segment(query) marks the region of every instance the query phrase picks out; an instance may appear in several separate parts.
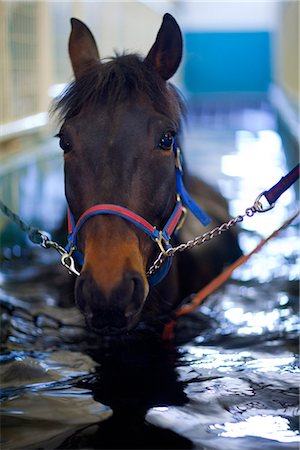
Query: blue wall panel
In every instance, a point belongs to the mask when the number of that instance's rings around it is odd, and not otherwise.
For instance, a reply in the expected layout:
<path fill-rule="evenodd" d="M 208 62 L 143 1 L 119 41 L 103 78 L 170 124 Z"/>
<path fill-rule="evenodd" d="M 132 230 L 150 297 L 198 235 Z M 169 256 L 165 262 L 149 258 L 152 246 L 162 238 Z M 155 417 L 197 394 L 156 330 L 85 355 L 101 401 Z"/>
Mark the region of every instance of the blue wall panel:
<path fill-rule="evenodd" d="M 211 32 L 207 33 L 185 33 L 184 83 L 187 90 L 191 93 L 199 94 L 203 93 L 254 92 L 267 92 L 271 78 L 270 45 L 270 34 L 266 32 Z"/>

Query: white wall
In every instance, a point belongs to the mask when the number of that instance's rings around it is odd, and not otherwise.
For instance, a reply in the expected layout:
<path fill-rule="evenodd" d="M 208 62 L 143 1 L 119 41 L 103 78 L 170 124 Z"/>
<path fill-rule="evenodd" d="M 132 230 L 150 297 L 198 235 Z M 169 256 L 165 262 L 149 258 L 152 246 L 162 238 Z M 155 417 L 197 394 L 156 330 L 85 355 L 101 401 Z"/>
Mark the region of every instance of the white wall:
<path fill-rule="evenodd" d="M 177 13 L 181 23 L 186 31 L 247 31 L 262 30 L 271 31 L 275 29 L 277 25 L 277 19 L 279 2 L 275 0 L 246 0 L 230 1 L 226 0 L 196 1 L 182 1 L 179 3 Z"/>
<path fill-rule="evenodd" d="M 94 34 L 99 47 L 101 57 L 108 57 L 113 55 L 115 51 L 122 52 L 126 51 L 131 52 L 137 52 L 146 55 L 153 43 L 161 23 L 162 17 L 164 13 L 172 9 L 172 1 L 161 2 L 137 1 L 99 1 L 95 2 L 85 1 L 73 1 L 73 11 L 74 16 L 84 21 L 90 28 Z"/>

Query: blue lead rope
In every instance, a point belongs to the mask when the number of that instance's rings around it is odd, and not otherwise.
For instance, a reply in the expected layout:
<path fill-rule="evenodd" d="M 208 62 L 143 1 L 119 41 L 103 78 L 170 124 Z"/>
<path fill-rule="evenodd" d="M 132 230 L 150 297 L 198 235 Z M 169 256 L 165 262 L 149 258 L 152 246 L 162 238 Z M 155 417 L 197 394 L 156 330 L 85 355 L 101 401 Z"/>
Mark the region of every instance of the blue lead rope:
<path fill-rule="evenodd" d="M 211 219 L 199 206 L 193 199 L 190 195 L 185 188 L 183 181 L 183 170 L 182 165 L 183 161 L 182 156 L 180 149 L 174 141 L 174 153 L 176 161 L 176 186 L 177 192 L 180 196 L 183 203 L 193 214 L 205 227 L 211 223 Z"/>
<path fill-rule="evenodd" d="M 176 172 L 176 179 L 177 191 L 179 194 L 183 203 L 193 214 L 205 227 L 211 223 L 211 219 L 197 204 L 189 194 L 186 190 L 184 185 L 183 182 L 182 175 L 179 169 L 177 169 Z"/>

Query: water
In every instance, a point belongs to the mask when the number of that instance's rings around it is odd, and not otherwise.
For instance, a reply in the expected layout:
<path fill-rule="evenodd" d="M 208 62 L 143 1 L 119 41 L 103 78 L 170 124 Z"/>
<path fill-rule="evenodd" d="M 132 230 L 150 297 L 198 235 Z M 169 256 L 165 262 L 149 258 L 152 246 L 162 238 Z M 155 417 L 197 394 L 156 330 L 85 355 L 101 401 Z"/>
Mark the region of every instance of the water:
<path fill-rule="evenodd" d="M 262 447 L 268 449 L 297 449 L 300 439 L 297 429 L 299 370 L 297 363 L 297 336 L 299 329 L 297 283 L 297 251 L 288 243 L 295 235 L 294 229 L 290 228 L 235 274 L 235 278 L 214 294 L 192 315 L 178 322 L 177 344 L 164 344 L 155 339 L 131 340 L 107 345 L 85 331 L 79 312 L 74 308 L 58 306 L 61 300 L 55 287 L 64 275 L 45 262 L 33 261 L 30 275 L 27 268 L 19 268 L 17 280 L 15 274 L 7 272 L 2 283 L 2 364 L 1 368 L 2 390 L 2 448 L 165 448 L 250 449 Z M 265 267 L 264 276 L 270 280 L 262 282 L 255 275 L 257 264 Z M 276 267 L 268 262 L 275 248 L 281 250 Z M 290 275 L 282 274 L 283 264 Z"/>
<path fill-rule="evenodd" d="M 298 426 L 298 390 L 300 374 L 297 357 L 299 328 L 298 305 L 299 255 L 296 225 L 291 225 L 235 272 L 230 281 L 209 297 L 197 311 L 178 322 L 175 342 L 162 342 L 154 336 L 132 337 L 111 342 L 87 332 L 79 312 L 69 301 L 71 287 L 68 274 L 56 262 L 56 254 L 41 250 L 32 250 L 25 258 L 15 258 L 4 264 L 0 282 L 1 318 L 1 380 L 2 384 L 1 421 L 3 449 L 30 449 L 149 448 L 233 450 L 274 449 L 298 449 L 300 441 Z M 275 130 L 239 130 L 225 134 L 221 128 L 215 139 L 215 154 L 219 164 L 212 166 L 222 191 L 233 198 L 231 209 L 234 215 L 251 205 L 259 191 L 271 186 L 287 168 Z M 290 191 L 272 212 L 245 221 L 240 241 L 245 252 L 251 250 L 260 239 L 279 225 L 295 208 L 295 195 Z M 264 175 L 263 171 L 243 170 L 242 176 L 232 173 L 242 168 L 240 156 L 250 144 L 253 158 L 261 158 L 259 151 L 261 143 L 268 147 L 269 159 L 263 163 L 278 168 L 274 175 Z M 200 127 L 200 132 L 187 134 L 187 141 L 196 147 L 195 154 L 187 153 L 191 166 L 200 165 L 208 170 L 209 162 L 205 155 L 199 160 L 198 146 L 212 145 L 210 133 Z"/>

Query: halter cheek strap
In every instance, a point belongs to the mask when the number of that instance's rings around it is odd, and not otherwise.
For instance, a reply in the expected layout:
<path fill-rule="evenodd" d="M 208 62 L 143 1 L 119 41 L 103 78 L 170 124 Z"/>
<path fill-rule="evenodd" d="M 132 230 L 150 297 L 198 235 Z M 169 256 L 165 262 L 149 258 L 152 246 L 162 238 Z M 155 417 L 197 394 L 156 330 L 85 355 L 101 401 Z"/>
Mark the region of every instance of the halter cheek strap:
<path fill-rule="evenodd" d="M 164 251 L 171 247 L 169 242 L 173 233 L 176 231 L 184 210 L 182 202 L 185 204 L 203 225 L 208 225 L 210 222 L 210 218 L 195 202 L 187 192 L 184 186 L 182 177 L 183 173 L 182 166 L 182 159 L 179 147 L 174 143 L 173 149 L 176 161 L 176 179 L 177 199 L 175 207 L 170 217 L 162 230 L 159 230 L 142 217 L 126 208 L 118 205 L 110 204 L 99 204 L 92 207 L 87 210 L 81 215 L 76 224 L 72 212 L 68 208 L 68 242 L 66 249 L 75 259 L 81 267 L 84 263 L 84 255 L 77 250 L 77 237 L 80 230 L 86 221 L 90 218 L 97 215 L 116 215 L 132 223 L 146 233 L 154 241 L 158 244 L 160 251 Z M 172 263 L 172 257 L 164 259 L 166 260 L 159 270 L 148 279 L 149 285 L 153 286 L 157 284 L 167 275 Z"/>

